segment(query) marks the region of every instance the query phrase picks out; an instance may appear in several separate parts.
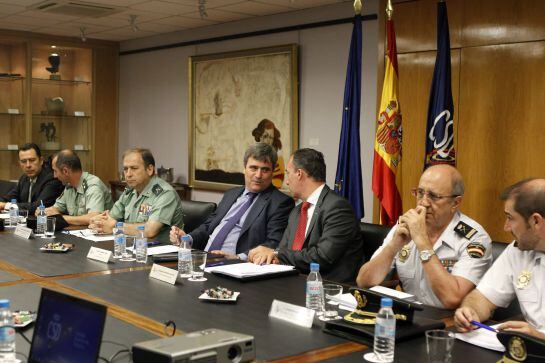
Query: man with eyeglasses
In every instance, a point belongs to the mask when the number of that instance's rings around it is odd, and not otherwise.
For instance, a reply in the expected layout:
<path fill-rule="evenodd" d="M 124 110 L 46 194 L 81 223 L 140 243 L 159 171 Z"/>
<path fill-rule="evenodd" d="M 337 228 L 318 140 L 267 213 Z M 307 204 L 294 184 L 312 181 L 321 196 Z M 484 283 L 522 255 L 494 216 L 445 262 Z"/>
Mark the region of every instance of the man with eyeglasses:
<path fill-rule="evenodd" d="M 44 159 L 38 146 L 34 143 L 29 143 L 22 145 L 19 149 L 19 165 L 24 173 L 20 178 L 16 186 L 5 195 L 0 196 L 0 211 L 4 209 L 9 209 L 11 205 L 10 201 L 15 198 L 19 209 L 28 210 L 28 214 L 34 214 L 36 209 L 42 201 L 45 206 L 48 207 L 54 204 L 56 199 L 62 192 L 64 188 L 60 181 L 55 178 L 50 168 L 44 165 Z"/>
<path fill-rule="evenodd" d="M 399 218 L 397 225 L 393 227 L 385 239 L 382 246 L 374 253 L 370 261 L 362 266 L 357 277 L 357 284 L 361 287 L 369 287 L 381 284 L 394 267 L 405 292 L 415 295 L 418 301 L 428 305 L 451 309 L 457 308 L 463 299 L 477 284 L 492 263 L 491 246 L 491 239 L 482 226 L 463 214 L 459 210 L 464 192 L 464 184 L 461 174 L 454 167 L 447 165 L 436 165 L 427 169 L 421 176 L 418 188 L 411 190 L 417 201 L 416 208 L 411 209 Z"/>

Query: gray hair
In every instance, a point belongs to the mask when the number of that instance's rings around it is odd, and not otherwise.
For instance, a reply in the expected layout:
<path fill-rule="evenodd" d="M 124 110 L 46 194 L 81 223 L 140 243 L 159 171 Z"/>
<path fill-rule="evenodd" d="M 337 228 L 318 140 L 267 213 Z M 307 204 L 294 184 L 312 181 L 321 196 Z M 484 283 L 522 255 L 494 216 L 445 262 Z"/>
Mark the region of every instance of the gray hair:
<path fill-rule="evenodd" d="M 278 159 L 277 153 L 271 145 L 264 143 L 256 143 L 251 145 L 246 149 L 243 161 L 245 167 L 250 157 L 258 161 L 265 162 L 270 162 L 274 170 Z"/>

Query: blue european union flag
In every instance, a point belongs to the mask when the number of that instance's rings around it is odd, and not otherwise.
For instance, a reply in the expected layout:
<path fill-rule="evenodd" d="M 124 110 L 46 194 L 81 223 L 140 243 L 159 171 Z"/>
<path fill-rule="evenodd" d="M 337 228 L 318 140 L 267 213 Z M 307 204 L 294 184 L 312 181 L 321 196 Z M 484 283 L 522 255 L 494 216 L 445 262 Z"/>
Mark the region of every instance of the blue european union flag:
<path fill-rule="evenodd" d="M 449 31 L 447 9 L 445 2 L 438 2 L 437 37 L 437 54 L 430 96 L 426 132 L 426 151 L 425 168 L 434 164 L 448 164 L 455 165 L 456 163 L 454 144 L 454 111 L 451 84 L 451 65 Z"/>
<path fill-rule="evenodd" d="M 354 21 L 347 71 L 344 95 L 342 121 L 337 168 L 335 183 L 335 191 L 349 200 L 354 209 L 356 215 L 358 219 L 363 218 L 364 214 L 361 167 L 360 144 L 360 119 L 361 97 L 361 75 L 362 53 L 362 22 L 361 15 L 356 15 Z"/>

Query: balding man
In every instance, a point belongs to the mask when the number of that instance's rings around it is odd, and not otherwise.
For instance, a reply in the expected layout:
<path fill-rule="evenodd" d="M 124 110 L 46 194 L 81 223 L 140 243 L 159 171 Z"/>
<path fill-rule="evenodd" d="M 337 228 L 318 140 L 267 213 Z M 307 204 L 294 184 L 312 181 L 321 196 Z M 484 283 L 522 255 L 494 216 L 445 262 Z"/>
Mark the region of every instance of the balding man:
<path fill-rule="evenodd" d="M 447 165 L 437 165 L 429 168 L 422 174 L 418 188 L 411 190 L 417 201 L 417 206 L 403 214 L 385 239 L 382 246 L 374 253 L 371 260 L 362 266 L 358 275 L 357 282 L 359 287 L 370 287 L 380 284 L 387 276 L 391 270 L 395 268 L 405 292 L 415 295 L 419 301 L 432 306 L 453 309 L 458 307 L 463 299 L 478 283 L 492 262 L 490 237 L 481 226 L 458 210 L 464 193 L 464 186 L 462 176 L 455 168 Z"/>
<path fill-rule="evenodd" d="M 501 195 L 501 199 L 505 201 L 504 211 L 506 216 L 504 230 L 511 233 L 516 240 L 508 246 L 489 270 L 478 285 L 464 300 L 461 307 L 455 313 L 455 325 L 459 331 L 464 332 L 475 328 L 470 324 L 470 320 L 482 321 L 487 320 L 497 307 L 507 307 L 514 298 L 518 299 L 525 321 L 508 321 L 499 326 L 498 330 L 521 332 L 545 340 L 545 282 L 543 278 L 545 274 L 545 179 L 533 179 L 521 181 L 507 188 Z"/>

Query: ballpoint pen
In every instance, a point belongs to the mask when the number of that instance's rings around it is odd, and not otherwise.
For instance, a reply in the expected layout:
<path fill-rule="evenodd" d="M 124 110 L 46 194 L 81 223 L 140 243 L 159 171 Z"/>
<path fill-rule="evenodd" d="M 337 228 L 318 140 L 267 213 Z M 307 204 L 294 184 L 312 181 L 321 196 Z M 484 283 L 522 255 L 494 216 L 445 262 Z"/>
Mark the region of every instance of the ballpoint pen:
<path fill-rule="evenodd" d="M 474 320 L 471 320 L 470 322 L 471 324 L 487 330 L 497 333 L 498 331 L 498 330 L 491 327 L 487 325 L 481 323 Z"/>

